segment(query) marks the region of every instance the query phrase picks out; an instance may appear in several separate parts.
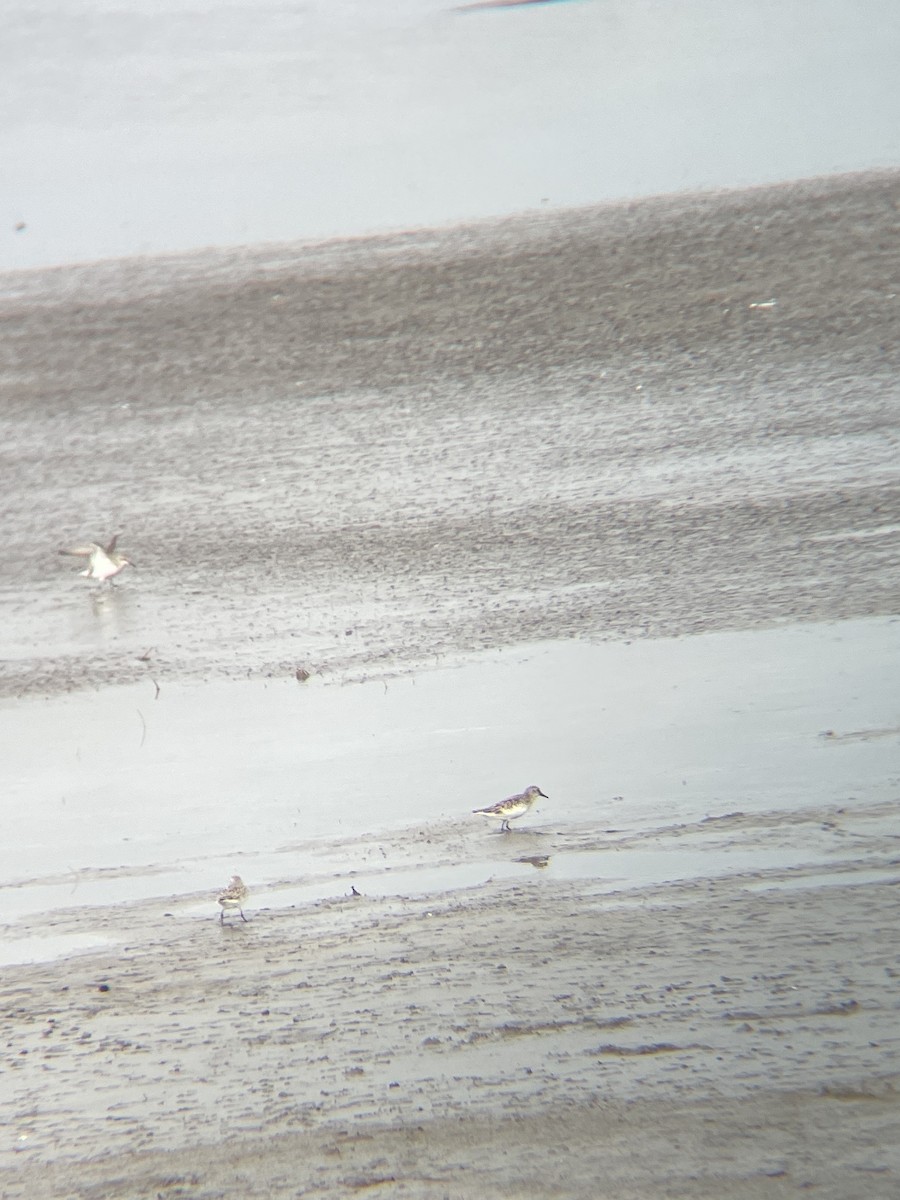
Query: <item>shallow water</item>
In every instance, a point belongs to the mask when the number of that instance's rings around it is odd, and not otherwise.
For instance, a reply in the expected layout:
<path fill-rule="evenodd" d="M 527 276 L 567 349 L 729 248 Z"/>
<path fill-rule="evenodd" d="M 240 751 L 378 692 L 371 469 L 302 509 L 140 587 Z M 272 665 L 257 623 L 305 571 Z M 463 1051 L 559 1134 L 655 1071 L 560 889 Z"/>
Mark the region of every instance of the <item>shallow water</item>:
<path fill-rule="evenodd" d="M 823 862 L 835 837 L 848 837 L 855 811 L 896 799 L 898 783 L 895 682 L 900 664 L 900 620 L 872 619 L 624 643 L 560 642 L 477 656 L 412 674 L 355 684 L 237 681 L 164 685 L 156 699 L 151 683 L 39 700 L 4 702 L 0 746 L 6 794 L 16 813 L 0 859 L 0 884 L 5 920 L 55 909 L 188 894 L 218 887 L 238 871 L 257 889 L 285 886 L 319 897 L 349 892 L 351 881 L 381 893 L 456 887 L 535 870 L 528 860 L 552 854 L 546 872 L 555 877 L 604 877 L 633 884 L 743 870 L 749 862 L 727 845 L 720 860 L 709 848 L 728 814 L 788 816 L 812 807 L 843 809 L 842 830 L 826 832 L 824 847 L 778 844 L 753 850 L 757 869 Z M 550 796 L 505 836 L 469 813 L 533 781 Z M 654 850 L 647 837 L 678 838 L 691 825 L 705 834 Z M 610 853 L 604 844 L 639 839 Z M 883 815 L 870 832 L 885 834 Z"/>
<path fill-rule="evenodd" d="M 343 0 L 290 6 L 271 0 L 200 13 L 131 0 L 110 7 L 95 0 L 60 0 L 49 10 L 19 3 L 5 12 L 0 74 L 6 116 L 0 136 L 5 185 L 0 203 L 0 269 L 226 245 L 346 235 L 688 189 L 742 185 L 896 164 L 900 159 L 900 115 L 895 78 L 900 49 L 900 20 L 892 0 L 869 3 L 863 16 L 854 0 L 825 0 L 813 8 L 762 0 L 742 6 L 703 0 L 534 4 L 462 12 L 443 0 Z"/>
<path fill-rule="evenodd" d="M 824 874 L 814 870 L 833 859 L 833 851 L 821 846 L 811 851 L 795 844 L 770 847 L 732 845 L 711 847 L 698 838 L 691 844 L 648 850 L 630 845 L 591 851 L 561 851 L 547 856 L 546 862 L 520 858 L 387 871 L 370 875 L 357 873 L 325 883 L 321 880 L 298 887 L 276 887 L 267 892 L 263 902 L 266 908 L 280 908 L 348 895 L 350 884 L 362 895 L 370 897 L 417 896 L 481 886 L 490 882 L 526 878 L 536 870 L 549 880 L 590 880 L 591 892 L 622 893 L 665 884 L 732 875 L 771 873 L 777 877 L 749 880 L 747 886 L 757 891 L 775 887 L 813 887 L 830 883 L 893 882 L 900 878 L 900 858 L 875 869 L 844 865 L 842 870 Z M 189 909 L 199 915 L 210 915 L 209 901 Z"/>

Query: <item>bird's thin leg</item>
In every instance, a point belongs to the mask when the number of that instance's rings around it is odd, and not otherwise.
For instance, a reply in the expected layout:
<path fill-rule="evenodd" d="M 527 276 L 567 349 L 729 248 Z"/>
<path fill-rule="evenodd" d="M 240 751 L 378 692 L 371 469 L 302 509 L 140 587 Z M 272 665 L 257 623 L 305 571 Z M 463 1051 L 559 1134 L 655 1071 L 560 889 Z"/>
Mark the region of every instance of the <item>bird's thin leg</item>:
<path fill-rule="evenodd" d="M 240 914 L 242 918 L 246 923 L 247 919 L 243 913 L 242 908 L 239 908 Z"/>
<path fill-rule="evenodd" d="M 220 910 L 220 922 L 223 926 L 224 924 L 224 908 Z"/>
<path fill-rule="evenodd" d="M 501 832 L 509 832 L 510 828 L 508 820 L 504 819 L 501 824 Z"/>

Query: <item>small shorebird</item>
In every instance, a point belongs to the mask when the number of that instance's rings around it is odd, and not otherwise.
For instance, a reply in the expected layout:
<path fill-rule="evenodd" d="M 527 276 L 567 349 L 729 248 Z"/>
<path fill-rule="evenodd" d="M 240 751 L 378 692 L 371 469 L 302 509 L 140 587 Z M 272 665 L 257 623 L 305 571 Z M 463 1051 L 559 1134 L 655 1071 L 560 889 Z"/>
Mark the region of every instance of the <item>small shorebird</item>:
<path fill-rule="evenodd" d="M 81 576 L 97 580 L 101 583 L 109 581 L 127 566 L 132 565 L 131 561 L 126 555 L 116 552 L 117 533 L 105 547 L 93 542 L 85 546 L 59 550 L 59 554 L 82 557 L 87 557 L 88 567 L 79 573 Z"/>
<path fill-rule="evenodd" d="M 243 915 L 242 904 L 249 894 L 247 886 L 243 882 L 240 876 L 234 874 L 229 885 L 217 896 L 217 902 L 221 906 L 220 921 L 224 925 L 224 914 L 227 909 L 233 909 L 237 908 L 242 919 L 246 922 L 247 918 Z"/>
<path fill-rule="evenodd" d="M 510 832 L 509 821 L 524 816 L 537 802 L 538 797 L 548 798 L 537 785 L 531 785 L 522 793 L 511 796 L 491 806 L 473 811 L 476 815 L 482 815 L 501 820 L 500 831 L 505 832 Z"/>

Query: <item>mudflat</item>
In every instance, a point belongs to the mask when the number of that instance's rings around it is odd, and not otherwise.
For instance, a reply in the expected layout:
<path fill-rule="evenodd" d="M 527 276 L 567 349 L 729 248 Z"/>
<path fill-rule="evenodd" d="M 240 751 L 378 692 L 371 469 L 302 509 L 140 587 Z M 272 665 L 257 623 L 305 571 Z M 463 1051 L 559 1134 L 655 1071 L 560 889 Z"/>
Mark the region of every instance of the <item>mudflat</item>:
<path fill-rule="evenodd" d="M 447 231 L 321 246 L 277 247 L 8 275 L 2 283 L 2 509 L 9 534 L 0 594 L 7 649 L 0 684 L 7 712 L 139 681 L 166 687 L 307 672 L 327 683 L 411 674 L 447 656 L 562 639 L 619 641 L 892 615 L 900 579 L 897 232 L 900 177 L 894 172 L 528 217 Z M 413 1197 L 894 1197 L 900 1179 L 897 1008 L 898 839 L 889 771 L 878 795 L 823 803 L 813 782 L 799 800 L 689 823 L 672 822 L 664 802 L 654 820 L 623 829 L 549 809 L 523 831 L 489 836 L 521 873 L 454 890 L 341 896 L 287 904 L 275 887 L 252 890 L 245 923 L 196 894 L 43 911 L 18 927 L 35 936 L 108 938 L 80 955 L 6 966 L 2 974 L 0 1191 L 11 1197 L 403 1195 Z M 347 830 L 388 865 L 417 845 L 450 866 L 476 853 L 451 822 L 402 831 Z M 56 548 L 117 531 L 136 563 L 105 593 L 68 574 Z M 678 877 L 625 887 L 618 864 L 643 851 L 675 855 L 690 844 L 699 864 Z M 564 879 L 546 866 L 576 853 L 600 855 L 609 866 Z M 898 736 L 889 724 L 830 734 L 884 747 Z"/>
<path fill-rule="evenodd" d="M 300 666 L 329 674 L 377 670 L 446 653 L 548 638 L 668 634 L 895 611 L 896 541 L 869 534 L 897 521 L 897 174 L 886 174 L 537 216 L 442 232 L 294 249 L 282 247 L 6 275 L 2 301 L 2 513 L 8 539 L 2 567 L 2 617 L 10 649 L 0 683 L 6 695 L 142 679 L 147 648 L 164 677 L 279 674 Z M 55 550 L 122 529 L 120 544 L 137 562 L 102 633 L 86 649 L 77 609 L 82 583 Z"/>
<path fill-rule="evenodd" d="M 896 925 L 898 874 L 862 886 L 853 870 L 825 882 L 761 872 L 611 895 L 588 883 L 500 883 L 443 896 L 397 899 L 355 897 L 279 910 L 247 903 L 248 923 L 189 918 L 182 905 L 91 913 L 91 929 L 119 933 L 126 919 L 128 940 L 118 952 L 3 970 L 4 1109 L 12 1114 L 1 1180 L 6 1197 L 121 1196 L 349 1195 L 369 1189 L 414 1196 L 796 1196 L 890 1196 L 899 1173 Z M 746 844 L 766 836 L 762 821 L 739 829 Z M 794 831 L 798 838 L 834 815 L 819 812 Z"/>

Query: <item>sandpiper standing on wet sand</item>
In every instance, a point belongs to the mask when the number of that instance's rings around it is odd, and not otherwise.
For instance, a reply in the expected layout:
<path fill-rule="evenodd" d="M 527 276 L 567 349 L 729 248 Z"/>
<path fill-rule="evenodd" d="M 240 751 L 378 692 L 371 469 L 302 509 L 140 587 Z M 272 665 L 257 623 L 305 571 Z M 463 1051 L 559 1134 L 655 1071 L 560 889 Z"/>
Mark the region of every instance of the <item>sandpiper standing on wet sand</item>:
<path fill-rule="evenodd" d="M 539 797 L 548 798 L 537 785 L 531 785 L 522 793 L 511 796 L 491 806 L 473 811 L 477 815 L 481 815 L 501 820 L 500 832 L 510 832 L 509 821 L 523 816 L 534 806 Z"/>
<path fill-rule="evenodd" d="M 247 919 L 242 911 L 242 904 L 249 894 L 248 889 L 239 875 L 234 875 L 229 885 L 217 896 L 217 902 L 221 906 L 220 921 L 224 925 L 224 916 L 226 909 L 238 909 L 241 917 L 246 923 Z"/>
<path fill-rule="evenodd" d="M 89 558 L 87 568 L 79 573 L 81 576 L 97 580 L 102 584 L 107 581 L 111 584 L 112 578 L 127 566 L 132 565 L 131 561 L 126 555 L 116 552 L 116 546 L 119 535 L 117 533 L 105 547 L 93 542 L 85 546 L 59 550 L 59 554 Z"/>

